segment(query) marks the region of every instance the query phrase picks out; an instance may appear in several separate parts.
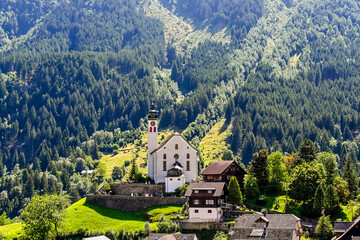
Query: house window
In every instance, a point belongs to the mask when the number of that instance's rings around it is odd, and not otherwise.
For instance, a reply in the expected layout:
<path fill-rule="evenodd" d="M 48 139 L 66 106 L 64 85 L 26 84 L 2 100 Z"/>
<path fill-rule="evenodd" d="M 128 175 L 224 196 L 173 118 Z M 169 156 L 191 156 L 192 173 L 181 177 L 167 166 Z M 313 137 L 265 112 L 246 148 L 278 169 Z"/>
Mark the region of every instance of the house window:
<path fill-rule="evenodd" d="M 187 153 L 186 158 L 189 159 L 190 159 L 190 155 L 191 154 Z"/>
<path fill-rule="evenodd" d="M 198 213 L 200 211 L 196 209 L 196 210 L 193 211 L 196 213 Z"/>
<path fill-rule="evenodd" d="M 200 202 L 198 199 L 194 199 L 193 204 L 197 205 L 201 203 Z"/>
<path fill-rule="evenodd" d="M 178 177 L 178 181 L 181 181 L 180 177 L 179 179 Z"/>
<path fill-rule="evenodd" d="M 194 193 L 199 193 L 199 191 L 198 190 L 194 190 Z"/>
<path fill-rule="evenodd" d="M 178 150 L 178 144 L 175 144 L 175 150 Z"/>
<path fill-rule="evenodd" d="M 166 159 L 166 154 L 163 154 L 163 159 Z"/>
<path fill-rule="evenodd" d="M 186 161 L 186 171 L 190 171 L 190 161 Z"/>
<path fill-rule="evenodd" d="M 150 127 L 150 132 L 152 132 L 152 127 Z"/>
<path fill-rule="evenodd" d="M 212 193 L 212 190 L 208 190 L 208 193 Z"/>
<path fill-rule="evenodd" d="M 172 178 L 170 178 L 170 181 L 172 181 Z"/>
<path fill-rule="evenodd" d="M 235 167 L 234 166 L 232 167 L 231 168 L 232 173 L 234 170 L 235 172 Z"/>
<path fill-rule="evenodd" d="M 214 200 L 206 200 L 206 205 L 214 205 Z"/>
<path fill-rule="evenodd" d="M 179 159 L 179 155 L 177 154 L 176 155 L 175 153 L 174 158 L 176 161 Z"/>
<path fill-rule="evenodd" d="M 163 171 L 166 171 L 166 161 L 163 161 Z"/>
<path fill-rule="evenodd" d="M 154 127 L 154 132 L 156 132 L 156 127 Z"/>
<path fill-rule="evenodd" d="M 208 213 L 212 213 L 212 210 L 208 210 Z"/>

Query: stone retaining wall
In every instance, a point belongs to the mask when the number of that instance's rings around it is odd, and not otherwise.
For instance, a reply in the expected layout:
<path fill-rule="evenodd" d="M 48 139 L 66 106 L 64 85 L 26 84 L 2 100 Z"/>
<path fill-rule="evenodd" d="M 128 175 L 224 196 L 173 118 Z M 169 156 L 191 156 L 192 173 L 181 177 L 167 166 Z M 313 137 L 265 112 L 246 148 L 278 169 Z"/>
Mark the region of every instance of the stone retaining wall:
<path fill-rule="evenodd" d="M 181 229 L 190 230 L 204 230 L 202 229 L 215 230 L 228 231 L 230 228 L 234 226 L 234 223 L 225 223 L 207 222 L 195 222 L 184 220 L 174 220 L 174 221 L 179 223 Z"/>
<path fill-rule="evenodd" d="M 108 195 L 97 195 L 89 194 L 86 198 L 86 202 L 96 205 L 101 206 L 112 209 L 116 209 L 118 210 L 135 212 L 136 211 L 141 211 L 153 206 L 162 205 L 181 205 L 186 204 L 187 198 L 183 197 L 148 197 L 138 196 L 134 197 L 130 196 Z"/>
<path fill-rule="evenodd" d="M 165 191 L 165 185 L 163 184 L 154 184 L 134 183 L 114 183 L 110 185 L 114 195 L 138 196 L 158 196 L 162 195 Z M 104 186 L 102 186 L 98 191 L 98 193 L 103 194 L 105 193 Z"/>

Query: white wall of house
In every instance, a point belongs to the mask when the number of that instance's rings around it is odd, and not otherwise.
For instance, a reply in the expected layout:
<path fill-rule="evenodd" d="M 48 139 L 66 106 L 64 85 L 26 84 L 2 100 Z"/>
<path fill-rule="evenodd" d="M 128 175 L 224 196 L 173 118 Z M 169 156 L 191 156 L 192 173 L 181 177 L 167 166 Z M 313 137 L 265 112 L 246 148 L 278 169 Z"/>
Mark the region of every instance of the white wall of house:
<path fill-rule="evenodd" d="M 165 186 L 166 192 L 173 192 L 178 188 L 185 184 L 185 176 L 181 176 L 179 177 L 166 177 L 165 180 Z"/>
<path fill-rule="evenodd" d="M 184 170 L 185 180 L 188 183 L 197 179 L 198 175 L 198 164 L 199 158 L 196 150 L 191 147 L 189 143 L 179 135 L 174 135 L 162 148 L 157 150 L 155 153 L 151 154 L 149 161 L 152 163 L 148 163 L 154 167 L 149 171 L 150 175 L 155 181 L 155 183 L 165 183 L 165 179 L 167 172 L 175 162 L 175 154 L 179 155 L 178 161 L 182 166 Z M 164 160 L 166 163 L 166 169 L 163 168 Z M 187 169 L 187 161 L 189 161 L 189 169 Z M 176 144 L 178 145 L 178 149 L 174 149 Z M 187 154 L 191 155 L 187 160 Z M 164 154 L 166 154 L 166 159 L 164 159 Z"/>
<path fill-rule="evenodd" d="M 198 207 L 200 208 L 192 207 L 190 208 L 189 209 L 189 218 L 192 219 L 200 219 L 212 221 L 219 221 L 222 216 L 222 212 L 221 208 L 204 208 Z M 211 211 L 211 213 L 208 212 Z"/>

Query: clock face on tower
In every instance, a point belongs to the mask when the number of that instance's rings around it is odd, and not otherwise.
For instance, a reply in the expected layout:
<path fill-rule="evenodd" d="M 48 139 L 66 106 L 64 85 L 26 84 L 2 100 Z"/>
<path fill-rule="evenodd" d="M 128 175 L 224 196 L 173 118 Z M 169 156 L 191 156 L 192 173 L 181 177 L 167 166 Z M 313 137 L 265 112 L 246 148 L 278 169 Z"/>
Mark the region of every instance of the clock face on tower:
<path fill-rule="evenodd" d="M 155 126 L 156 123 L 153 121 L 151 121 L 150 124 L 151 126 Z"/>

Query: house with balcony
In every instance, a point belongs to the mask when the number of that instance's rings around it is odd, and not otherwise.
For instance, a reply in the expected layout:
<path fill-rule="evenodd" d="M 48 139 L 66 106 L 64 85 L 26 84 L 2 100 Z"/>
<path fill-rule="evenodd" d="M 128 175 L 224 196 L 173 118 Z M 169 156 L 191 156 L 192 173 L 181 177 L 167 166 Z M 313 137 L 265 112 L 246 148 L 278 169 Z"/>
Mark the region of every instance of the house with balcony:
<path fill-rule="evenodd" d="M 225 182 L 227 186 L 230 181 L 231 177 L 234 176 L 236 177 L 241 188 L 243 188 L 244 184 L 244 177 L 246 173 L 246 171 L 238 164 L 234 161 L 214 161 L 203 170 L 200 174 L 205 182 Z"/>
<path fill-rule="evenodd" d="M 199 183 L 191 183 L 190 184 L 185 195 L 188 199 L 189 203 L 189 218 L 191 221 L 208 222 L 218 222 L 222 217 L 222 211 L 221 206 L 223 205 L 225 198 L 224 192 L 225 188 L 225 182 L 203 182 Z"/>

